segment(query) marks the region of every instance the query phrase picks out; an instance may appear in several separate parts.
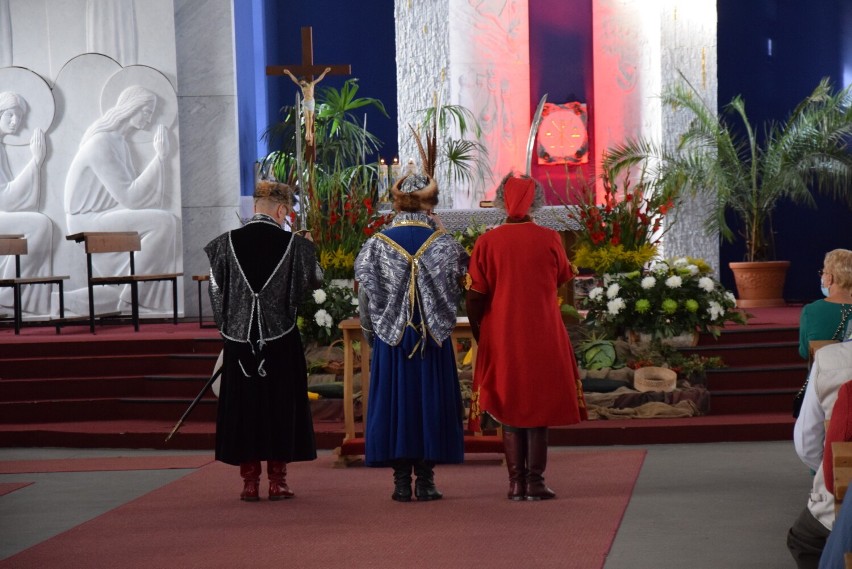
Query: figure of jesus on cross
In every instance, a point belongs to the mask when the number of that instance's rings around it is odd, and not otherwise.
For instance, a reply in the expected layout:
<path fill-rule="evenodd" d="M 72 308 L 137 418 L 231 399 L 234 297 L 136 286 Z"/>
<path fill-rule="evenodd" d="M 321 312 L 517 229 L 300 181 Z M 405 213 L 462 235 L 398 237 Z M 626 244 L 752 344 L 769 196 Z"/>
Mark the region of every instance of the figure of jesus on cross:
<path fill-rule="evenodd" d="M 320 76 L 312 81 L 304 79 L 299 79 L 288 70 L 284 68 L 283 73 L 290 77 L 292 81 L 298 85 L 302 91 L 302 109 L 304 117 L 305 129 L 305 139 L 307 144 L 311 145 L 313 141 L 315 102 L 314 92 L 316 84 L 320 82 L 331 69 L 330 67 L 326 67 Z"/>
<path fill-rule="evenodd" d="M 301 27 L 302 51 L 302 65 L 267 66 L 267 75 L 286 75 L 302 89 L 302 113 L 304 117 L 306 152 L 309 161 L 313 160 L 314 152 L 315 98 L 314 94 L 316 85 L 328 74 L 333 75 L 351 75 L 351 65 L 315 65 L 313 59 L 312 27 Z M 315 74 L 322 72 L 315 80 Z"/>

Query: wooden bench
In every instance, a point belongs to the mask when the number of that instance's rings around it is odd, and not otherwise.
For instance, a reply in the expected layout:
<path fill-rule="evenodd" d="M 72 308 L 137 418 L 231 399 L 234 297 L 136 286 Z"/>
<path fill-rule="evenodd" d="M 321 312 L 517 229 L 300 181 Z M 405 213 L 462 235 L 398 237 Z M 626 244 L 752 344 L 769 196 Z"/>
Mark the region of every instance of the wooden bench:
<path fill-rule="evenodd" d="M 177 325 L 178 315 L 178 297 L 177 280 L 183 273 L 148 274 L 136 275 L 134 253 L 141 250 L 141 238 L 137 232 L 83 232 L 66 236 L 67 240 L 83 243 L 87 258 L 87 280 L 89 307 L 89 321 L 90 331 L 95 334 L 94 287 L 102 285 L 129 285 L 131 289 L 131 314 L 134 330 L 139 331 L 139 318 L 138 285 L 145 282 L 168 281 L 172 283 L 173 311 L 173 323 Z M 93 273 L 92 255 L 103 253 L 125 253 L 129 253 L 129 274 L 95 277 Z"/>
<path fill-rule="evenodd" d="M 20 257 L 28 253 L 27 239 L 22 235 L 0 235 L 0 255 L 7 256 L 13 255 L 15 259 L 15 278 L 0 278 L 0 288 L 13 288 L 13 316 L 15 335 L 19 334 L 23 323 L 23 312 L 21 292 L 23 286 L 34 285 L 59 285 L 60 319 L 56 324 L 56 332 L 60 332 L 60 322 L 64 317 L 64 294 L 63 281 L 69 279 L 69 276 L 49 276 L 21 277 L 21 264 Z"/>

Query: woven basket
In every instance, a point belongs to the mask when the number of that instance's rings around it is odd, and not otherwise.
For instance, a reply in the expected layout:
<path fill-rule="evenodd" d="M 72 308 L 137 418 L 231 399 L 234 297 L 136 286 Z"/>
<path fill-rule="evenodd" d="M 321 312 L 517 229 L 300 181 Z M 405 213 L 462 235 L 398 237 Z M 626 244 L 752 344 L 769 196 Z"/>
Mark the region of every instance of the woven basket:
<path fill-rule="evenodd" d="M 670 369 L 666 368 L 649 366 L 636 369 L 634 375 L 634 388 L 638 391 L 642 392 L 655 391 L 672 392 L 676 387 L 677 373 Z"/>

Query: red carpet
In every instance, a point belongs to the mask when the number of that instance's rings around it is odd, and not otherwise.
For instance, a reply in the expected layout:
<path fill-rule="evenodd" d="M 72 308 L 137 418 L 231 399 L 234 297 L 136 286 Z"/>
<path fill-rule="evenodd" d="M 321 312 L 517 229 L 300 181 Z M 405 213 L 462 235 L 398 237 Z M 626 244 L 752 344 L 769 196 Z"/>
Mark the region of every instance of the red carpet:
<path fill-rule="evenodd" d="M 32 484 L 32 482 L 15 482 L 13 483 L 0 483 L 0 496 L 6 495 L 14 491 Z"/>
<path fill-rule="evenodd" d="M 0 461 L 0 474 L 36 473 L 53 472 L 80 472 L 136 470 L 187 469 L 199 468 L 213 462 L 213 455 L 164 455 L 162 456 L 146 456 L 60 459 L 38 460 Z"/>
<path fill-rule="evenodd" d="M 55 567 L 190 568 L 286 567 L 296 569 L 325 568 L 518 568 L 601 569 L 625 510 L 644 459 L 645 451 L 551 451 L 547 474 L 548 484 L 559 494 L 556 500 L 541 502 L 509 502 L 505 497 L 507 482 L 505 468 L 493 459 L 472 458 L 464 465 L 436 467 L 436 481 L 446 498 L 437 502 L 399 504 L 390 500 L 392 481 L 390 470 L 361 467 L 333 469 L 333 456 L 324 456 L 315 462 L 290 464 L 288 480 L 298 498 L 281 502 L 242 503 L 237 499 L 241 485 L 237 468 L 216 462 L 175 482 L 1 562 L 0 567 L 31 568 Z"/>

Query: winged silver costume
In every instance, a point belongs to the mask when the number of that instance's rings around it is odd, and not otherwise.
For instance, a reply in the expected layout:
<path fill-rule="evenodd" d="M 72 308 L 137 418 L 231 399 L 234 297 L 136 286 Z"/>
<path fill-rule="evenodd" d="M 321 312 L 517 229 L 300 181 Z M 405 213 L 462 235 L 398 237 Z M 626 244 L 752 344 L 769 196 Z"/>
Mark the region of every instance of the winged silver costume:
<path fill-rule="evenodd" d="M 395 346 L 399 344 L 407 327 L 414 326 L 419 330 L 424 341 L 429 335 L 440 345 L 451 333 L 456 323 L 456 315 L 461 293 L 460 279 L 466 273 L 469 254 L 444 230 L 436 230 L 434 223 L 425 213 L 399 212 L 390 226 L 418 225 L 431 227 L 434 232 L 413 255 L 384 233 L 375 234 L 364 245 L 355 262 L 355 276 L 359 283 L 359 310 L 363 327 L 367 336 L 372 332 L 388 345 Z M 422 317 L 418 326 L 412 322 L 416 310 Z"/>

